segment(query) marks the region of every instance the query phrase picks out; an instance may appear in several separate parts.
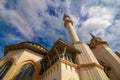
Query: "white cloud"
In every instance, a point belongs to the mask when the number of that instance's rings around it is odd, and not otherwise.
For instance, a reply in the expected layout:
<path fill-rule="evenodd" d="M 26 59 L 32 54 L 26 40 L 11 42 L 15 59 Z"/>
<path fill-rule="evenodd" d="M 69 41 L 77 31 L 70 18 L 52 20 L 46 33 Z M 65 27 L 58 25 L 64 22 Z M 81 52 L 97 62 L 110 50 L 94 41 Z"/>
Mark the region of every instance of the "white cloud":
<path fill-rule="evenodd" d="M 115 5 L 118 4 L 120 3 L 120 2 L 116 0 L 102 0 L 102 4 L 101 2 L 100 5 L 90 5 L 93 4 L 86 1 L 86 3 L 82 5 L 81 10 L 81 14 L 82 18 L 84 16 L 86 16 L 86 20 L 79 20 L 81 21 L 80 24 L 81 22 L 81 27 L 77 28 L 79 27 L 75 27 L 78 29 L 76 29 L 81 40 L 82 40 L 88 43 L 88 39 L 89 41 L 90 39 L 89 33 L 91 32 L 97 36 L 101 37 L 102 38 L 104 39 L 102 40 L 107 40 L 108 42 L 109 44 L 110 42 L 110 47 L 111 47 L 115 50 L 120 51 L 120 48 L 118 48 L 118 45 L 120 45 L 120 40 L 119 42 L 120 37 L 119 37 L 120 35 L 119 30 L 120 32 L 118 25 L 120 25 L 119 22 L 120 24 L 120 19 L 118 20 L 119 19 L 115 19 L 116 14 L 119 14 L 119 10 L 120 12 L 119 7 L 120 9 L 119 5 Z M 86 5 L 87 3 L 87 7 Z"/>
<path fill-rule="evenodd" d="M 30 0 L 16 0 L 16 4 L 12 5 L 10 4 L 13 2 L 8 3 L 7 1 L 9 0 L 5 0 L 0 2 L 0 17 L 8 24 L 13 25 L 9 27 L 15 28 L 17 32 L 18 32 L 27 40 L 31 40 L 35 38 L 36 37 L 40 37 L 45 38 L 49 41 L 48 42 L 53 44 L 58 37 L 60 36 L 64 38 L 65 36 L 60 34 L 55 30 L 61 31 L 59 30 L 65 31 L 64 27 L 63 26 L 62 15 L 63 17 L 64 12 L 69 12 L 70 5 L 70 1 L 68 0 L 64 1 L 66 2 L 56 1 L 56 0 L 53 2 L 49 0 L 34 0 L 36 1 Z M 57 17 L 52 16 L 47 12 L 48 6 L 48 5 L 54 7 L 55 9 L 56 14 L 60 15 Z M 14 36 L 10 37 L 5 37 L 8 38 L 12 41 L 16 40 L 15 33 Z M 4 6 L 7 4 L 9 6 L 8 9 Z M 44 24 L 45 21 L 48 22 L 48 25 Z M 8 34 L 10 33 L 5 33 Z M 14 0 L 10 0 L 12 1 Z M 10 36 L 9 34 L 8 36 Z M 56 36 L 57 34 L 58 36 Z M 16 8 L 13 8 L 14 7 Z M 62 7 L 64 8 L 61 8 Z"/>
<path fill-rule="evenodd" d="M 2 10 L 3 6 L 2 2 L 0 2 L 0 10 Z"/>
<path fill-rule="evenodd" d="M 32 30 L 33 29 L 29 28 L 29 24 L 27 23 L 26 22 L 18 13 L 13 10 L 8 11 L 10 10 L 5 10 L 7 11 L 2 11 L 0 14 L 1 16 L 2 14 L 3 19 L 8 23 L 12 25 L 14 25 L 12 26 L 18 30 L 18 32 L 19 32 L 25 36 L 26 38 L 30 38 L 28 37 L 33 36 Z M 29 34 L 28 35 L 28 33 L 29 33 Z"/>
<path fill-rule="evenodd" d="M 6 42 L 7 45 L 9 45 L 9 43 L 16 44 L 14 43 L 18 43 L 23 41 L 25 40 L 19 37 L 20 36 L 16 36 L 13 34 L 9 34 L 5 35 L 8 36 L 2 39 L 2 40 Z"/>
<path fill-rule="evenodd" d="M 115 41 L 118 42 L 119 40 L 120 38 L 120 31 L 119 33 L 120 29 L 120 26 L 119 28 L 120 23 L 120 19 L 119 20 L 115 20 L 113 23 L 113 25 L 112 25 L 106 29 L 106 34 L 105 35 L 107 40 L 111 43 L 112 43 L 112 46 L 115 42 Z M 118 43 L 118 44 L 119 44 L 120 43 Z M 117 41 L 117 40 L 118 40 L 118 41 Z"/>
<path fill-rule="evenodd" d="M 100 37 L 104 38 L 105 36 L 105 29 L 107 28 L 112 24 L 114 16 L 114 12 L 111 12 L 110 9 L 105 8 L 107 7 L 99 6 L 94 6 L 90 7 L 86 10 L 83 9 L 87 9 L 83 7 L 82 10 L 82 12 L 83 10 L 82 15 L 87 15 L 88 17 L 86 20 L 81 22 L 81 24 L 82 24 L 80 28 L 77 29 L 78 34 L 81 34 L 79 35 L 82 39 L 83 40 L 86 42 L 88 42 L 88 41 L 90 38 L 89 33 L 92 32 L 92 33 L 97 35 L 100 34 L 101 34 Z"/>
<path fill-rule="evenodd" d="M 88 42 L 88 40 L 90 40 L 89 32 L 91 32 L 96 35 L 98 36 L 98 35 L 104 39 L 110 41 L 110 43 L 119 38 L 119 31 L 116 31 L 120 29 L 120 28 L 116 26 L 119 25 L 119 20 L 114 19 L 115 15 L 119 13 L 117 12 L 120 12 L 119 8 L 120 4 L 120 0 L 75 0 L 77 1 L 71 0 L 65 0 L 64 2 L 60 0 L 16 0 L 16 3 L 13 5 L 11 3 L 7 3 L 10 0 L 7 0 L 0 0 L 0 17 L 3 20 L 7 23 L 11 25 L 13 25 L 9 27 L 15 28 L 17 32 L 18 32 L 27 40 L 32 40 L 37 37 L 40 37 L 45 39 L 48 43 L 53 44 L 57 38 L 61 37 L 65 39 L 67 39 L 66 36 L 66 29 L 64 28 L 62 18 L 64 13 L 68 13 L 71 17 L 72 21 L 73 20 L 75 28 L 81 40 Z M 49 6 L 53 7 L 54 11 L 58 16 L 56 17 L 50 14 L 47 10 L 48 10 L 48 6 Z M 7 37 L 12 41 L 16 40 L 17 39 L 18 41 L 22 41 L 14 34 L 10 34 L 12 35 L 7 35 L 9 36 L 14 35 L 11 37 Z M 9 8 L 11 9 L 5 7 L 6 4 L 13 7 Z M 85 17 L 85 21 L 84 19 L 83 21 L 81 17 Z M 111 31 L 111 34 L 107 32 Z M 11 0 L 11 1 L 15 1 L 13 0 Z M 13 8 L 14 5 L 15 8 Z M 114 38 L 114 39 L 111 38 L 115 37 Z M 116 46 L 111 46 L 114 47 Z M 117 37 L 116 35 L 117 33 Z M 107 34 L 107 38 L 106 36 Z"/>

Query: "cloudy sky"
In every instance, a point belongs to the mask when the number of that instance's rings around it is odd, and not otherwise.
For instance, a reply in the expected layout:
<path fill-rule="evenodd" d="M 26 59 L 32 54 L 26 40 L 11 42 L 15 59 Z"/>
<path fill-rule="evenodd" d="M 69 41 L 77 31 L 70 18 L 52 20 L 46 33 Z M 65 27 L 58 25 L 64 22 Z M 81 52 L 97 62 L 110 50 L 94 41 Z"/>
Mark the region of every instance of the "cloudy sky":
<path fill-rule="evenodd" d="M 81 40 L 87 43 L 88 43 L 91 38 L 89 34 L 90 32 L 97 36 L 101 37 L 103 40 L 107 40 L 109 44 L 109 46 L 115 51 L 119 51 L 120 53 L 120 0 L 0 0 L 0 57 L 4 56 L 3 55 L 4 47 L 7 45 L 19 43 L 23 41 L 33 41 L 43 45 L 49 49 L 50 49 L 52 45 L 56 42 L 57 39 L 61 37 L 63 39 L 67 41 L 69 41 L 69 37 L 68 37 L 66 29 L 64 28 L 63 21 L 63 17 L 64 13 L 66 13 L 70 15 L 74 23 L 74 26 L 77 33 L 80 39 Z"/>

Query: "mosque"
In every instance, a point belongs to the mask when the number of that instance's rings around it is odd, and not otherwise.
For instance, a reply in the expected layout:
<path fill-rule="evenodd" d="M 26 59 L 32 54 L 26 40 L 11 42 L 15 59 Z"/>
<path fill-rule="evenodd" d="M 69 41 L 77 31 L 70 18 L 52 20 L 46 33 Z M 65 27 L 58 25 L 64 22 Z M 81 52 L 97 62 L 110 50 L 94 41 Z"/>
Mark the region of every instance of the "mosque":
<path fill-rule="evenodd" d="M 120 80 L 120 58 L 117 53 L 113 52 L 112 49 L 109 48 L 107 41 L 102 40 L 102 39 L 91 34 L 92 38 L 89 44 L 87 44 L 81 41 L 78 37 L 74 29 L 73 25 L 73 21 L 71 20 L 69 15 L 65 14 L 64 13 L 63 22 L 64 20 L 64 25 L 68 32 L 70 39 L 71 42 L 69 43 L 60 38 L 56 42 L 50 50 L 48 50 L 43 46 L 37 43 L 31 42 L 22 42 L 18 44 L 9 45 L 5 47 L 4 54 L 4 58 L 0 60 L 0 80 Z"/>

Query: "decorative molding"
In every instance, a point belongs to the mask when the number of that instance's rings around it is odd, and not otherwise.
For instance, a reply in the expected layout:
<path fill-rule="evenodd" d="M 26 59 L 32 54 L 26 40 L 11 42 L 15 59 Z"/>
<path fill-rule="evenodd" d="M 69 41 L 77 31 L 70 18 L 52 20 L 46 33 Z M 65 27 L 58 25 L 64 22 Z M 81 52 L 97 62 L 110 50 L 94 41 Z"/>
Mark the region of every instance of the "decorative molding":
<path fill-rule="evenodd" d="M 78 65 L 68 61 L 61 59 L 60 58 L 60 62 L 64 63 L 73 67 L 78 68 Z"/>
<path fill-rule="evenodd" d="M 23 66 L 26 64 L 30 63 L 31 64 L 34 66 L 35 71 L 33 75 L 33 79 L 35 80 L 39 77 L 38 73 L 39 75 L 40 68 L 38 64 L 36 64 L 34 60 L 25 60 L 27 61 L 23 61 L 19 63 L 18 63 L 15 65 L 13 66 L 16 67 L 14 71 L 14 74 L 11 78 L 11 80 L 13 80 L 15 76 L 19 71 L 22 67 Z M 12 69 L 13 69 L 13 68 L 12 67 Z"/>
<path fill-rule="evenodd" d="M 79 41 L 75 41 L 71 44 L 75 45 L 73 44 L 80 44 L 84 42 Z"/>
<path fill-rule="evenodd" d="M 102 41 L 97 43 L 93 46 L 90 46 L 91 49 L 95 49 L 98 45 L 102 44 L 106 44 L 108 47 L 108 43 L 106 41 Z"/>
<path fill-rule="evenodd" d="M 79 68 L 92 67 L 97 67 L 101 69 L 104 69 L 104 67 L 99 64 L 95 63 L 89 63 L 87 64 L 81 64 L 80 63 Z"/>
<path fill-rule="evenodd" d="M 67 24 L 70 23 L 73 25 L 73 21 L 69 19 L 66 19 L 64 22 L 64 26 L 67 27 Z"/>
<path fill-rule="evenodd" d="M 30 60 L 26 60 L 16 64 L 21 66 L 21 67 L 26 64 L 31 63 L 33 65 L 37 72 L 39 72 L 40 68 L 40 66 L 34 62 L 37 62 L 35 61 L 31 59 L 32 60 L 28 59 Z"/>

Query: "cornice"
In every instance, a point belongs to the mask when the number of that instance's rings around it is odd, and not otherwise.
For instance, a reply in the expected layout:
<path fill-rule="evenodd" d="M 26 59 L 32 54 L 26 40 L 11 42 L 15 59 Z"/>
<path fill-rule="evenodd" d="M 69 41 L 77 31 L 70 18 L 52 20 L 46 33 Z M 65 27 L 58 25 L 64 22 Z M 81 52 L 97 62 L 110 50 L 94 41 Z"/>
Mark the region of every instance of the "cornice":
<path fill-rule="evenodd" d="M 104 69 L 104 67 L 99 64 L 95 63 L 89 63 L 87 64 L 81 64 L 80 63 L 79 68 L 92 67 L 97 67 L 101 69 Z"/>
<path fill-rule="evenodd" d="M 16 44 L 8 46 L 5 47 L 4 54 L 5 55 L 10 51 L 20 50 L 24 49 L 28 49 L 32 51 L 36 52 L 40 54 L 45 55 L 48 53 L 45 49 L 41 49 L 39 46 L 39 48 L 29 44 L 25 43 L 19 43 L 21 44 Z"/>
<path fill-rule="evenodd" d="M 101 42 L 97 42 L 94 46 L 90 46 L 91 49 L 95 49 L 98 45 L 102 44 L 106 44 L 108 47 L 108 45 L 107 41 L 99 41 Z"/>

